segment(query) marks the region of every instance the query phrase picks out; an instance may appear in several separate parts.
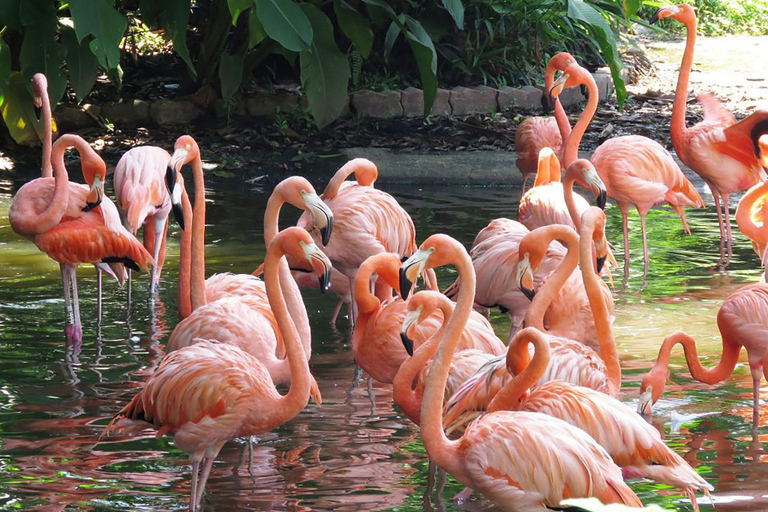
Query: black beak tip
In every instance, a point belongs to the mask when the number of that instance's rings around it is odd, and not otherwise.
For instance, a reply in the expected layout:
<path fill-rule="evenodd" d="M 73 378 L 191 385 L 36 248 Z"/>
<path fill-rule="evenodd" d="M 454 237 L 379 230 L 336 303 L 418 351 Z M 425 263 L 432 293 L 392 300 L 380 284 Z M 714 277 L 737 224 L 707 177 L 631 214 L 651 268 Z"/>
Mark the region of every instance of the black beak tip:
<path fill-rule="evenodd" d="M 326 226 L 320 229 L 322 241 L 323 246 L 327 246 L 331 238 L 333 222 L 333 218 L 329 216 Z"/>
<path fill-rule="evenodd" d="M 596 260 L 596 269 L 599 274 L 602 270 L 606 261 L 607 256 L 603 256 L 601 257 L 597 257 Z"/>
<path fill-rule="evenodd" d="M 331 273 L 330 269 L 326 268 L 323 273 L 323 274 L 320 278 L 320 293 L 326 293 L 330 289 L 331 281 L 330 277 Z"/>
<path fill-rule="evenodd" d="M 546 113 L 547 113 L 551 112 L 554 106 L 553 101 L 550 95 L 548 94 L 543 94 L 541 97 L 541 102 L 542 110 Z"/>
<path fill-rule="evenodd" d="M 173 204 L 172 207 L 173 214 L 176 221 L 182 230 L 185 230 L 185 223 L 183 210 L 181 205 L 177 204 Z"/>
<path fill-rule="evenodd" d="M 606 205 L 607 199 L 606 191 L 605 190 L 601 190 L 596 200 L 597 205 L 600 209 L 604 210 Z"/>
<path fill-rule="evenodd" d="M 650 22 L 651 24 L 655 24 L 660 20 L 659 15 L 662 9 L 663 8 L 658 8 L 652 17 Z"/>
<path fill-rule="evenodd" d="M 82 211 L 87 212 L 92 210 L 101 204 L 101 200 L 94 202 L 86 202 L 86 206 L 82 209 Z"/>
<path fill-rule="evenodd" d="M 41 119 L 42 109 L 43 108 L 36 105 L 35 105 L 34 109 L 35 113 L 35 115 L 38 121 Z"/>
<path fill-rule="evenodd" d="M 400 334 L 401 340 L 405 349 L 409 356 L 413 357 L 413 341 L 408 337 L 406 333 L 402 332 Z"/>
<path fill-rule="evenodd" d="M 535 290 L 527 288 L 523 286 L 520 286 L 520 289 L 527 299 L 531 301 L 534 299 L 535 294 Z"/>
<path fill-rule="evenodd" d="M 169 194 L 172 193 L 173 187 L 176 181 L 176 170 L 169 166 L 166 171 L 165 176 L 166 186 Z"/>
<path fill-rule="evenodd" d="M 402 298 L 405 299 L 409 296 L 411 289 L 412 285 L 411 281 L 407 278 L 406 274 L 408 269 L 401 267 L 399 271 L 399 277 L 400 293 Z"/>

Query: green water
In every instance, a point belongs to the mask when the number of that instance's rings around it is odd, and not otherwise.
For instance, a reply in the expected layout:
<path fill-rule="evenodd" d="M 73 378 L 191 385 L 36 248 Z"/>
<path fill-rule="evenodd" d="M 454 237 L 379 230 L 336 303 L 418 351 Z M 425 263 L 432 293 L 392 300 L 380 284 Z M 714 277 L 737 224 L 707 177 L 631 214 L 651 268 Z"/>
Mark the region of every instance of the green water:
<path fill-rule="evenodd" d="M 95 320 L 95 273 L 89 266 L 78 271 L 85 338 L 81 347 L 66 346 L 63 333 L 64 310 L 58 266 L 10 230 L 6 216 L 11 196 L 23 180 L 4 180 L 0 186 L 0 509 L 61 510 L 178 510 L 186 507 L 190 483 L 188 459 L 165 437 L 114 437 L 98 442 L 98 434 L 111 416 L 126 403 L 159 364 L 168 335 L 176 323 L 175 286 L 177 279 L 178 227 L 170 228 L 169 255 L 161 282 L 160 301 L 149 312 L 145 275 L 134 281 L 134 301 L 128 310 L 125 290 L 105 280 L 104 318 L 100 327 Z M 341 319 L 336 330 L 327 324 L 336 299 L 311 291 L 304 293 L 313 328 L 312 369 L 325 399 L 321 408 L 313 404 L 292 421 L 259 439 L 250 464 L 247 446 L 239 440 L 226 444 L 213 468 L 204 500 L 205 510 L 490 510 L 490 503 L 476 496 L 461 508 L 450 499 L 461 487 L 449 479 L 440 499 L 424 504 L 428 465 L 417 429 L 393 407 L 390 387 L 373 383 L 369 391 L 366 379 L 356 374 L 346 321 Z M 634 406 L 640 376 L 651 366 L 663 336 L 682 327 L 697 338 L 707 366 L 715 363 L 721 348 L 714 318 L 721 302 L 741 285 L 759 278 L 758 262 L 748 243 L 738 233 L 733 264 L 728 274 L 715 271 L 718 244 L 715 210 L 689 212 L 693 236 L 685 236 L 674 213 L 660 208 L 650 213 L 651 271 L 643 288 L 639 220 L 631 217 L 632 272 L 625 291 L 621 289 L 621 271 L 617 275 L 615 331 L 625 372 L 622 399 Z M 753 442 L 751 432 L 751 382 L 744 364 L 722 385 L 710 387 L 693 382 L 681 368 L 682 357 L 676 354 L 672 380 L 653 420 L 670 445 L 714 485 L 718 511 L 767 510 L 768 504 L 767 426 L 761 427 L 759 442 Z M 209 182 L 207 249 L 208 272 L 251 272 L 263 257 L 262 216 L 269 190 L 226 179 Z M 515 217 L 519 189 L 382 187 L 399 199 L 415 220 L 419 241 L 435 231 L 449 233 L 469 246 L 476 232 L 496 216 Z M 691 510 L 690 504 L 670 487 L 634 480 L 631 484 L 646 504 L 657 503 L 671 510 Z M 608 233 L 621 263 L 621 226 L 618 208 L 608 206 Z M 493 324 L 505 339 L 508 324 L 501 314 L 493 314 Z M 285 211 L 282 226 L 296 220 L 299 212 Z M 452 281 L 452 271 L 441 271 L 442 285 Z M 321 190 L 327 178 L 313 180 Z M 16 171 L 30 177 L 34 170 Z"/>

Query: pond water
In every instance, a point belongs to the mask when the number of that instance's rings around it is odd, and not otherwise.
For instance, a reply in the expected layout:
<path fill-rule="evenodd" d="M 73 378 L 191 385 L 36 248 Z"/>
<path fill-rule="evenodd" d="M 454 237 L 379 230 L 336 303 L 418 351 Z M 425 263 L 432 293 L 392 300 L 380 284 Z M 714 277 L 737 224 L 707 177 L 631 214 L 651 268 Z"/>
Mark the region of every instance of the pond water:
<path fill-rule="evenodd" d="M 11 196 L 23 180 L 0 179 L 0 509 L 61 510 L 177 510 L 186 508 L 190 483 L 188 458 L 166 437 L 112 437 L 98 442 L 98 436 L 110 417 L 127 402 L 158 365 L 177 316 L 175 303 L 179 228 L 170 229 L 169 255 L 161 283 L 160 302 L 149 312 L 145 276 L 134 280 L 134 300 L 129 310 L 126 305 L 126 291 L 105 280 L 104 318 L 100 327 L 96 325 L 95 276 L 91 267 L 80 268 L 79 277 L 85 338 L 79 350 L 65 344 L 63 332 L 64 310 L 58 266 L 10 230 L 7 217 Z M 440 496 L 425 503 L 427 462 L 417 429 L 392 404 L 390 386 L 368 383 L 353 363 L 346 320 L 340 319 L 336 329 L 327 324 L 336 299 L 310 290 L 304 293 L 313 328 L 312 370 L 323 392 L 323 406 L 309 405 L 296 419 L 257 440 L 250 464 L 248 448 L 243 442 L 228 442 L 214 465 L 203 504 L 206 510 L 491 510 L 490 503 L 478 495 L 460 507 L 450 498 L 462 488 L 450 478 Z M 649 215 L 651 264 L 647 285 L 643 287 L 639 219 L 631 216 L 632 273 L 624 290 L 617 275 L 615 331 L 625 375 L 621 398 L 634 407 L 640 378 L 652 365 L 663 336 L 682 327 L 696 338 L 707 366 L 717 362 L 721 346 L 714 318 L 722 301 L 740 286 L 759 279 L 758 261 L 747 241 L 737 233 L 731 269 L 726 273 L 715 271 L 719 238 L 715 213 L 712 209 L 689 212 L 693 236 L 684 235 L 675 213 L 660 208 Z M 710 387 L 691 381 L 678 348 L 673 359 L 672 380 L 653 420 L 669 444 L 716 487 L 714 497 L 719 511 L 768 510 L 768 430 L 765 419 L 756 441 L 751 434 L 751 381 L 744 361 L 724 384 Z M 227 179 L 209 182 L 207 271 L 251 272 L 263 258 L 262 217 L 269 190 Z M 382 185 L 412 214 L 420 241 L 433 232 L 449 233 L 468 245 L 487 221 L 500 216 L 515 218 L 520 190 L 507 188 L 409 187 Z M 689 502 L 668 487 L 637 480 L 631 485 L 646 504 L 659 504 L 670 510 L 692 510 Z M 621 265 L 621 222 L 617 207 L 608 205 L 608 231 Z M 491 321 L 506 340 L 507 318 L 495 312 Z M 299 213 L 287 208 L 281 226 L 295 221 Z M 453 280 L 451 271 L 441 271 L 441 285 Z M 33 177 L 34 169 L 15 170 L 20 176 Z M 314 180 L 321 190 L 326 180 Z"/>

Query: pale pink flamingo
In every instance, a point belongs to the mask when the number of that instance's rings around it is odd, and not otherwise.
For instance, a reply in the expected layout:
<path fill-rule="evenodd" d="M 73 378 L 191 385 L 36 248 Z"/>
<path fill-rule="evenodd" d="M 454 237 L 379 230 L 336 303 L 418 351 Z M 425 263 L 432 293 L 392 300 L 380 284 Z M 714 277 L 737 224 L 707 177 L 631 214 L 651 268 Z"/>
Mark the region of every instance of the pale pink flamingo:
<path fill-rule="evenodd" d="M 501 411 L 486 415 L 469 425 L 458 440 L 449 440 L 443 430 L 442 413 L 446 381 L 449 373 L 451 360 L 458 344 L 460 332 L 471 313 L 474 300 L 474 271 L 470 257 L 461 244 L 445 235 L 438 234 L 430 236 L 401 267 L 401 289 L 405 295 L 421 270 L 446 265 L 456 265 L 463 283 L 454 313 L 449 320 L 426 383 L 421 414 L 421 438 L 429 458 L 464 485 L 483 493 L 504 511 L 544 511 L 557 507 L 563 499 L 595 496 L 605 503 L 619 503 L 642 506 L 640 500 L 623 481 L 621 471 L 613 462 L 607 452 L 584 432 L 556 418 L 537 413 Z"/>
<path fill-rule="evenodd" d="M 718 364 L 714 367 L 706 369 L 700 363 L 694 339 L 683 331 L 675 332 L 666 337 L 661 346 L 657 360 L 651 370 L 642 379 L 638 412 L 650 415 L 653 406 L 661 396 L 669 376 L 669 366 L 671 351 L 676 344 L 682 345 L 689 370 L 693 379 L 706 384 L 712 385 L 722 382 L 732 374 L 737 363 L 742 347 L 747 350 L 748 360 L 753 383 L 753 423 L 756 428 L 759 421 L 759 396 L 760 382 L 764 375 L 768 379 L 766 372 L 765 359 L 768 348 L 768 285 L 762 283 L 744 286 L 729 296 L 723 303 L 717 315 L 717 324 L 722 340 L 722 352 Z"/>
<path fill-rule="evenodd" d="M 695 47 L 697 19 L 693 7 L 684 3 L 676 6 L 664 6 L 653 15 L 652 23 L 662 18 L 671 18 L 685 25 L 687 34 L 686 43 L 677 83 L 670 129 L 672 143 L 681 161 L 702 177 L 712 191 L 717 211 L 721 237 L 720 248 L 720 261 L 725 267 L 729 264 L 732 253 L 732 241 L 728 195 L 749 188 L 766 179 L 766 174 L 760 164 L 753 148 L 752 131 L 758 124 L 763 123 L 768 129 L 768 110 L 757 110 L 738 123 L 732 114 L 715 97 L 708 94 L 699 94 L 698 99 L 704 109 L 704 120 L 689 128 L 685 124 L 689 80 L 692 67 Z M 726 244 L 728 252 L 723 252 Z M 723 206 L 721 211 L 721 198 Z"/>
<path fill-rule="evenodd" d="M 396 253 L 380 253 L 368 258 L 359 268 L 355 281 L 355 298 L 358 308 L 358 319 L 355 324 L 351 342 L 353 354 L 359 366 L 375 380 L 384 383 L 392 383 L 399 367 L 407 358 L 400 336 L 400 328 L 406 313 L 406 304 L 401 297 L 391 297 L 391 289 L 399 290 L 399 282 L 398 271 L 402 262 Z M 497 355 L 504 353 L 505 346 L 496 336 L 489 322 L 480 313 L 474 313 L 462 332 L 460 342 L 461 349 L 474 348 Z M 415 348 L 425 342 L 442 324 L 443 316 L 441 310 L 437 310 L 412 330 L 412 338 Z M 377 282 L 381 285 L 379 289 L 389 289 L 390 298 L 383 301 L 371 292 L 371 279 L 374 274 L 378 276 Z"/>
<path fill-rule="evenodd" d="M 146 269 L 155 263 L 146 250 L 120 223 L 116 208 L 103 192 L 103 186 L 106 173 L 106 165 L 96 152 L 79 136 L 67 134 L 59 137 L 52 149 L 53 178 L 38 178 L 23 185 L 16 194 L 9 212 L 10 225 L 15 232 L 33 241 L 40 250 L 59 263 L 61 268 L 67 317 L 66 336 L 74 341 L 82 341 L 82 328 L 75 270 L 80 263 L 100 264 L 119 262 L 137 270 L 141 268 Z M 70 183 L 64 161 L 64 151 L 74 146 L 80 154 L 82 171 L 88 186 Z"/>
<path fill-rule="evenodd" d="M 519 124 L 515 133 L 515 150 L 517 155 L 516 164 L 523 177 L 523 193 L 526 193 L 526 186 L 529 175 L 537 172 L 540 151 L 545 147 L 551 148 L 561 162 L 563 155 L 563 141 L 571 132 L 570 122 L 558 97 L 554 100 L 554 117 L 541 117 L 537 116 L 527 118 Z M 556 54 L 549 60 L 545 69 L 545 91 L 549 90 L 553 84 L 556 70 L 563 71 L 575 60 L 569 53 L 561 52 Z"/>
<path fill-rule="evenodd" d="M 658 143 L 645 137 L 632 135 L 612 138 L 600 145 L 592 156 L 591 161 L 607 189 L 607 195 L 616 201 L 622 213 L 625 262 L 625 277 L 629 274 L 629 252 L 627 216 L 631 205 L 635 205 L 641 217 L 644 259 L 644 276 L 648 270 L 648 252 L 645 221 L 646 214 L 653 206 L 668 202 L 680 216 L 686 233 L 690 233 L 684 214 L 684 206 L 704 207 L 704 202 L 692 184 L 684 175 L 670 153 Z M 563 88 L 586 85 L 588 92 L 588 103 L 565 143 L 565 166 L 578 159 L 578 146 L 597 109 L 599 96 L 595 80 L 587 70 L 573 63 L 554 84 L 550 94 L 559 95 Z"/>
<path fill-rule="evenodd" d="M 124 226 L 134 235 L 138 232 L 139 228 L 144 227 L 144 246 L 153 256 L 158 266 L 151 271 L 149 287 L 151 294 L 157 293 L 160 276 L 166 255 L 166 237 L 171 206 L 170 196 L 164 182 L 167 168 L 171 157 L 166 150 L 153 146 L 144 146 L 131 148 L 120 158 L 114 172 L 113 181 L 117 206 L 120 211 Z M 131 286 L 130 272 L 128 286 Z"/>
<path fill-rule="evenodd" d="M 604 228 L 605 214 L 598 208 L 592 207 L 583 215 L 580 241 L 573 240 L 577 236 L 567 226 L 552 226 L 534 231 L 523 240 L 520 247 L 523 259 L 518 277 L 519 287 L 528 289 L 527 293 L 533 296 L 533 290 L 529 289 L 533 273 L 544 249 L 556 237 L 568 243 L 569 255 L 536 294 L 525 318 L 525 325 L 545 332 L 543 314 L 558 288 L 567 276 L 573 274 L 574 266 L 581 258 L 581 279 L 588 298 L 599 353 L 579 341 L 547 334 L 552 355 L 546 373 L 541 376 L 539 384 L 552 380 L 569 382 L 576 385 L 587 387 L 614 397 L 618 396 L 621 384 L 621 369 L 611 324 L 609 304 L 613 301 L 607 297 L 605 284 L 597 273 L 593 260 L 599 265 L 605 260 L 607 251 Z M 483 413 L 492 399 L 511 377 L 507 371 L 505 357 L 499 357 L 490 361 L 462 385 L 448 401 L 444 414 L 447 428 L 452 431 Z M 572 248 L 578 243 L 578 255 Z M 598 251 L 593 256 L 593 242 Z M 521 369 L 527 361 L 520 361 Z"/>
<path fill-rule="evenodd" d="M 214 461 L 223 445 L 229 440 L 269 431 L 292 419 L 307 405 L 313 380 L 310 373 L 305 352 L 299 341 L 285 301 L 278 274 L 279 260 L 286 254 L 298 259 L 304 258 L 321 279 L 327 278 L 328 261 L 306 232 L 298 228 L 288 228 L 275 236 L 268 249 L 265 265 L 268 298 L 286 348 L 286 357 L 290 366 L 291 384 L 287 395 L 279 395 L 268 370 L 261 361 L 233 345 L 205 340 L 168 354 L 145 386 L 114 418 L 104 430 L 105 435 L 112 431 L 135 433 L 148 428 L 157 430 L 158 437 L 166 434 L 173 435 L 175 446 L 189 454 L 192 464 L 192 479 L 189 511 L 194 511 L 198 508 Z M 198 480 L 198 471 L 202 462 L 202 469 Z"/>
<path fill-rule="evenodd" d="M 550 355 L 550 348 L 547 336 L 537 329 L 529 327 L 516 334 L 509 347 L 507 357 L 507 366 L 516 376 L 504 386 L 488 405 L 488 412 L 507 410 L 537 412 L 558 418 L 586 432 L 609 453 L 615 463 L 622 468 L 625 478 L 644 477 L 680 488 L 690 497 L 692 503 L 697 511 L 695 491 L 710 491 L 714 488 L 694 471 L 687 462 L 664 443 L 658 431 L 629 407 L 615 398 L 588 388 L 561 381 L 548 381 L 541 384 L 536 384 L 548 370 Z M 528 359 L 530 345 L 535 348 L 535 353 L 529 364 L 521 367 L 519 362 Z"/>
<path fill-rule="evenodd" d="M 431 365 L 430 361 L 436 352 L 446 326 L 445 320 L 453 313 L 455 304 L 444 295 L 436 291 L 426 290 L 416 294 L 406 302 L 407 308 L 400 333 L 405 350 L 409 356 L 400 366 L 393 380 L 393 400 L 413 423 L 419 425 L 422 400 L 427 375 Z M 451 367 L 446 385 L 445 398 L 449 398 L 461 384 L 476 373 L 482 365 L 497 357 L 494 352 L 471 348 L 457 351 L 452 358 Z M 414 351 L 414 342 L 409 334 L 412 329 L 431 318 L 435 311 L 441 311 L 444 320 L 439 329 L 432 334 L 427 341 L 421 344 Z"/>

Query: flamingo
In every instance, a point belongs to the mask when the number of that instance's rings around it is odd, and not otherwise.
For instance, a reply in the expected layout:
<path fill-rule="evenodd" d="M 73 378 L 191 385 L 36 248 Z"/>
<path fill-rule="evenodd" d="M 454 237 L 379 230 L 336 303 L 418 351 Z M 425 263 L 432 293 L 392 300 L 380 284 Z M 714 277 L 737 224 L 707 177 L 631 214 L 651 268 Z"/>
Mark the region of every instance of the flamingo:
<path fill-rule="evenodd" d="M 377 165 L 366 159 L 358 158 L 349 161 L 336 172 L 320 197 L 334 214 L 336 237 L 330 242 L 320 240 L 316 222 L 305 214 L 301 216 L 297 224 L 311 232 L 317 243 L 323 242 L 322 247 L 336 268 L 348 277 L 352 294 L 353 315 L 357 316 L 354 279 L 359 267 L 370 256 L 383 252 L 392 252 L 402 257 L 411 255 L 416 249 L 415 228 L 409 215 L 391 195 L 373 187 L 378 175 Z M 351 174 L 355 174 L 355 182 L 345 182 Z M 382 292 L 379 297 L 384 301 L 386 294 Z M 430 277 L 436 287 L 434 276 Z"/>
<path fill-rule="evenodd" d="M 409 356 L 400 366 L 393 380 L 393 400 L 413 423 L 419 424 L 424 385 L 430 366 L 430 361 L 436 352 L 445 328 L 445 322 L 423 343 L 414 351 L 414 342 L 408 334 L 412 329 L 431 318 L 436 311 L 440 311 L 444 319 L 449 318 L 456 305 L 444 295 L 436 291 L 426 290 L 424 292 L 416 294 L 406 303 L 407 311 L 402 323 L 400 334 L 405 349 Z M 494 353 L 472 348 L 457 351 L 452 358 L 450 372 L 446 385 L 445 398 L 450 397 L 461 384 L 477 372 L 482 365 L 497 357 Z"/>
<path fill-rule="evenodd" d="M 550 148 L 561 161 L 563 154 L 563 142 L 571 132 L 571 126 L 560 100 L 556 98 L 554 102 L 554 117 L 529 117 L 520 123 L 515 133 L 515 150 L 517 154 L 516 165 L 523 177 L 523 193 L 526 193 L 526 185 L 529 175 L 537 171 L 540 151 L 544 148 Z M 556 70 L 563 71 L 575 60 L 569 53 L 561 52 L 556 54 L 549 60 L 545 69 L 545 91 L 549 90 L 553 82 Z"/>
<path fill-rule="evenodd" d="M 421 270 L 451 264 L 456 266 L 463 282 L 454 313 L 449 320 L 426 382 L 421 413 L 421 438 L 429 458 L 467 487 L 483 493 L 503 510 L 541 512 L 557 507 L 563 499 L 595 496 L 603 502 L 642 506 L 640 500 L 622 480 L 621 470 L 615 465 L 606 451 L 584 432 L 556 418 L 537 413 L 500 411 L 486 415 L 469 425 L 458 440 L 449 440 L 443 430 L 442 416 L 443 398 L 451 360 L 458 344 L 460 332 L 471 313 L 474 300 L 474 270 L 469 255 L 460 243 L 446 235 L 437 234 L 429 237 L 410 258 L 403 263 L 400 272 L 401 289 L 405 295 Z"/>
<path fill-rule="evenodd" d="M 314 243 L 310 234 L 293 226 L 275 236 L 268 249 L 265 265 L 265 276 L 270 307 L 275 313 L 279 330 L 285 341 L 286 353 L 292 379 L 288 394 L 279 395 L 268 370 L 261 361 L 233 345 L 206 340 L 168 354 L 142 390 L 137 393 L 127 405 L 121 409 L 104 430 L 102 436 L 113 431 L 135 433 L 148 428 L 156 430 L 158 437 L 167 434 L 174 436 L 175 446 L 189 454 L 192 464 L 192 479 L 189 511 L 195 511 L 199 506 L 212 465 L 221 448 L 228 440 L 269 431 L 295 417 L 307 404 L 313 379 L 310 373 L 307 359 L 291 319 L 281 287 L 278 273 L 279 261 L 285 255 L 306 259 L 320 279 L 327 279 L 329 261 Z"/>
<path fill-rule="evenodd" d="M 80 263 L 100 264 L 119 262 L 136 270 L 154 265 L 152 258 L 139 242 L 120 224 L 116 208 L 103 192 L 106 169 L 105 163 L 86 141 L 76 135 L 64 134 L 53 145 L 51 155 L 53 178 L 38 178 L 23 185 L 14 197 L 9 213 L 10 225 L 15 232 L 31 240 L 52 259 L 60 263 L 67 316 L 65 331 L 67 338 L 77 342 L 82 341 L 82 328 L 75 270 Z M 64 152 L 71 147 L 76 148 L 80 156 L 82 170 L 87 186 L 70 183 L 64 161 Z"/>
<path fill-rule="evenodd" d="M 164 182 L 166 171 L 171 157 L 166 150 L 153 146 L 144 146 L 130 149 L 120 158 L 114 172 L 113 181 L 117 206 L 121 214 L 124 226 L 133 234 L 137 233 L 139 228 L 144 226 L 144 246 L 152 255 L 157 264 L 152 270 L 149 284 L 150 294 L 157 293 L 160 276 L 166 255 L 166 238 L 171 204 L 170 197 Z M 129 272 L 128 279 L 129 290 L 131 285 L 131 277 Z"/>
<path fill-rule="evenodd" d="M 606 288 L 591 262 L 593 241 L 597 251 L 596 262 L 599 267 L 605 259 L 607 248 L 604 229 L 606 215 L 598 208 L 592 207 L 583 215 L 578 257 L 574 254 L 575 234 L 567 226 L 552 226 L 534 231 L 521 242 L 520 251 L 524 255 L 518 278 L 518 285 L 523 288 L 530 286 L 531 278 L 543 250 L 556 237 L 569 243 L 569 255 L 541 289 L 537 292 L 525 318 L 525 325 L 545 332 L 542 312 L 547 309 L 547 304 L 566 276 L 572 274 L 576 258 L 581 260 L 583 287 L 586 291 L 593 317 L 600 355 L 580 341 L 548 334 L 551 356 L 547 372 L 538 380 L 539 384 L 552 380 L 563 381 L 590 388 L 613 397 L 617 397 L 621 386 L 621 370 L 612 330 L 608 304 L 613 302 L 605 299 Z M 510 378 L 506 368 L 506 357 L 499 357 L 490 361 L 460 387 L 448 401 L 444 413 L 445 426 L 451 431 L 463 425 L 486 410 L 489 403 Z M 522 369 L 525 363 L 524 359 L 520 364 Z"/>
<path fill-rule="evenodd" d="M 591 161 L 606 187 L 608 196 L 616 200 L 622 214 L 625 259 L 624 272 L 626 278 L 629 270 L 629 254 L 627 218 L 630 206 L 634 204 L 641 218 L 644 260 L 644 276 L 648 270 L 648 252 L 645 221 L 646 214 L 653 206 L 666 202 L 672 206 L 681 218 L 685 232 L 690 233 L 684 214 L 684 206 L 704 207 L 703 201 L 691 182 L 686 178 L 669 152 L 658 143 L 645 137 L 632 135 L 612 138 L 600 145 L 592 156 Z M 588 103 L 565 143 L 565 164 L 569 165 L 578 159 L 578 146 L 597 109 L 599 95 L 594 77 L 586 70 L 574 62 L 553 85 L 550 94 L 556 97 L 566 87 L 586 85 L 588 92 Z"/>
<path fill-rule="evenodd" d="M 736 212 L 736 221 L 741 232 L 751 240 L 756 253 L 761 260 L 761 264 L 765 267 L 768 262 L 768 226 L 766 222 L 768 218 L 768 181 L 761 181 L 748 190 L 740 200 Z M 768 168 L 768 133 L 755 137 L 755 147 L 763 167 Z M 765 122 L 764 130 L 768 131 L 768 122 Z"/>
<path fill-rule="evenodd" d="M 615 463 L 623 469 L 624 477 L 644 477 L 681 488 L 690 498 L 697 511 L 695 490 L 707 492 L 715 489 L 693 470 L 686 461 L 664 443 L 658 431 L 627 406 L 615 398 L 585 387 L 577 386 L 567 382 L 550 381 L 534 385 L 547 372 L 550 358 L 550 348 L 547 336 L 536 328 L 528 327 L 516 334 L 509 347 L 507 357 L 507 366 L 516 376 L 501 389 L 488 406 L 488 413 L 507 410 L 537 412 L 558 418 L 586 432 L 609 453 Z M 535 354 L 527 367 L 521 369 L 518 362 L 528 359 L 528 345 L 535 347 Z"/>
<path fill-rule="evenodd" d="M 676 5 L 659 8 L 652 18 L 652 23 L 664 18 L 671 18 L 685 25 L 687 34 L 686 43 L 677 83 L 670 129 L 672 143 L 681 161 L 702 177 L 712 191 L 717 212 L 721 238 L 720 245 L 720 262 L 727 268 L 732 254 L 732 241 L 729 206 L 729 195 L 749 188 L 766 179 L 766 173 L 762 168 L 753 149 L 752 131 L 761 124 L 768 130 L 768 110 L 757 110 L 737 123 L 734 117 L 713 95 L 699 94 L 698 99 L 704 109 L 704 120 L 689 128 L 685 126 L 685 121 L 689 79 L 693 63 L 696 35 L 697 18 L 694 10 L 689 4 Z M 727 254 L 723 251 L 727 245 Z M 721 212 L 720 199 L 723 205 Z"/>
<path fill-rule="evenodd" d="M 370 282 L 373 275 L 378 275 L 377 283 L 399 291 L 398 271 L 401 261 L 397 254 L 389 253 L 380 253 L 368 258 L 359 268 L 355 281 L 355 298 L 359 312 L 352 336 L 352 349 L 355 359 L 362 369 L 374 379 L 383 383 L 392 383 L 398 370 L 407 356 L 403 348 L 399 333 L 406 311 L 406 303 L 400 297 L 391 297 L 383 301 L 370 291 Z M 496 336 L 489 322 L 482 315 L 475 313 L 471 317 L 461 335 L 460 344 L 462 349 L 474 348 L 497 355 L 504 353 L 504 345 Z M 437 310 L 416 327 L 412 337 L 415 347 L 419 346 L 438 330 L 443 320 L 442 312 Z"/>
<path fill-rule="evenodd" d="M 768 378 L 764 362 L 768 347 L 768 286 L 764 282 L 745 286 L 730 295 L 724 302 L 717 315 L 717 323 L 722 341 L 722 352 L 718 364 L 712 368 L 705 369 L 699 361 L 695 340 L 684 331 L 677 331 L 666 337 L 661 346 L 656 362 L 650 371 L 642 379 L 638 412 L 649 415 L 652 411 L 652 406 L 659 400 L 669 376 L 669 363 L 672 348 L 677 344 L 682 345 L 689 370 L 693 379 L 706 384 L 713 385 L 723 381 L 732 374 L 737 363 L 742 348 L 746 348 L 753 385 L 753 424 L 756 429 L 759 422 L 759 390 L 762 377 Z"/>

